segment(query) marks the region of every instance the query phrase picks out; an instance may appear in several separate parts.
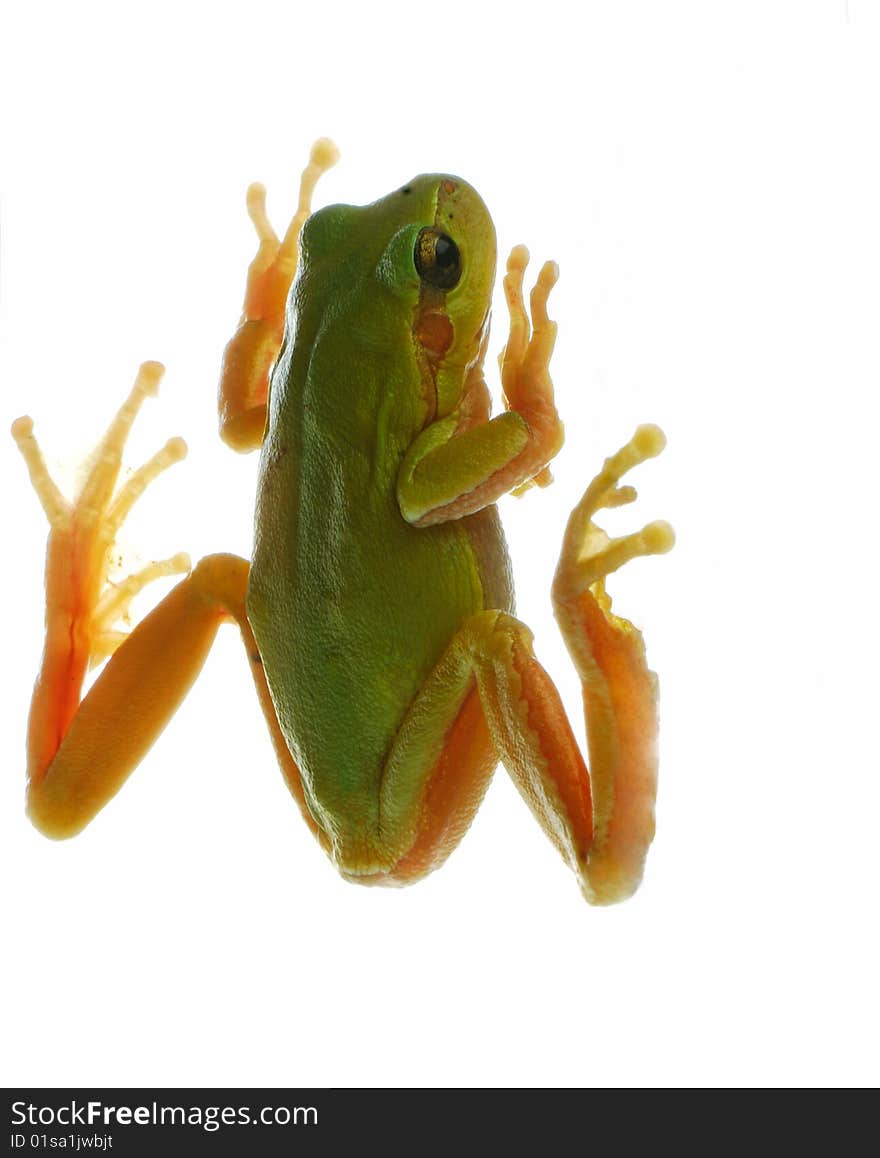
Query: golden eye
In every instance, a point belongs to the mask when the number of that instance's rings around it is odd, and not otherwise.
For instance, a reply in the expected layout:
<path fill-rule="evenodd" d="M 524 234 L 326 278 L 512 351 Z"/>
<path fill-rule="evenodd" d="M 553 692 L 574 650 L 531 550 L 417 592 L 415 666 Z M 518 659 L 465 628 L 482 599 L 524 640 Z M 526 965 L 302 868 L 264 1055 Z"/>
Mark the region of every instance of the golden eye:
<path fill-rule="evenodd" d="M 422 280 L 433 287 L 445 291 L 452 289 L 459 282 L 461 275 L 461 259 L 459 250 L 455 242 L 451 238 L 434 227 L 425 227 L 419 232 L 414 249 L 414 261 L 417 272 Z"/>

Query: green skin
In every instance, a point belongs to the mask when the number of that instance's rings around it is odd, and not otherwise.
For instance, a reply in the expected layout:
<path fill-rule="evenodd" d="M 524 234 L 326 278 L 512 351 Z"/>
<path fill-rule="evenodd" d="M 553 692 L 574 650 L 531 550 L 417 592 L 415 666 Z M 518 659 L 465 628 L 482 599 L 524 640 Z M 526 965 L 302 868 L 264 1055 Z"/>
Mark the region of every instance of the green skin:
<path fill-rule="evenodd" d="M 330 206 L 310 217 L 302 234 L 299 274 L 288 304 L 286 337 L 271 379 L 267 427 L 260 464 L 255 544 L 246 605 L 282 731 L 300 771 L 308 808 L 333 845 L 335 860 L 358 872 L 382 871 L 393 858 L 394 834 L 379 831 L 380 789 L 388 753 L 413 700 L 466 618 L 486 608 L 513 611 L 513 591 L 505 543 L 495 506 L 432 526 L 414 526 L 402 516 L 398 491 L 401 464 L 419 434 L 456 409 L 486 328 L 495 270 L 494 230 L 486 208 L 474 190 L 458 179 L 429 174 L 368 207 Z M 424 290 L 412 259 L 418 231 L 431 224 L 454 237 L 461 254 L 462 278 L 450 292 L 433 291 L 432 305 L 452 323 L 452 342 L 432 374 L 414 329 Z M 424 778 L 424 767 L 412 766 L 413 785 Z"/>
<path fill-rule="evenodd" d="M 186 555 L 155 563 L 119 584 L 106 583 L 118 527 L 148 482 L 185 452 L 182 440 L 172 439 L 120 488 L 116 486 L 127 434 L 143 399 L 155 393 L 163 368 L 147 362 L 95 453 L 78 498 L 68 503 L 50 476 L 26 415 L 12 429 L 50 522 L 46 575 L 47 639 L 28 724 L 28 811 L 40 831 L 59 839 L 79 832 L 119 789 L 185 697 L 223 621 L 238 622 L 279 761 L 321 844 L 345 877 L 365 883 L 406 883 L 436 868 L 461 838 L 500 759 L 592 904 L 623 900 L 637 888 L 653 832 L 657 768 L 656 685 L 638 629 L 612 612 L 603 580 L 631 559 L 669 550 L 672 530 L 660 521 L 613 540 L 592 521 L 596 512 L 636 498 L 619 480 L 665 445 L 661 430 L 645 425 L 605 463 L 571 513 L 553 586 L 554 611 L 583 688 L 593 776 L 587 770 L 556 689 L 534 655 L 528 627 L 514 618 L 509 560 L 494 503 L 503 493 L 542 481 L 563 437 L 548 371 L 556 330 L 545 309 L 557 269 L 545 262 L 525 307 L 521 288 L 528 252 L 512 250 L 504 283 L 511 324 L 500 373 L 507 406 L 493 419 L 482 370 L 495 268 L 495 232 L 482 200 L 464 181 L 443 175 L 424 176 L 370 206 L 326 208 L 306 221 L 280 349 L 279 337 L 298 233 L 315 179 L 335 156 L 327 142 L 318 142 L 303 178 L 299 211 L 280 242 L 266 219 L 261 188 L 248 192 L 261 246 L 250 268 L 242 320 L 224 355 L 220 394 L 221 431 L 236 449 L 251 449 L 263 437 L 253 562 L 222 553 L 205 557 L 124 639 L 116 627 L 137 590 L 157 575 L 190 570 Z M 111 657 L 83 700 L 78 696 L 89 663 Z"/>

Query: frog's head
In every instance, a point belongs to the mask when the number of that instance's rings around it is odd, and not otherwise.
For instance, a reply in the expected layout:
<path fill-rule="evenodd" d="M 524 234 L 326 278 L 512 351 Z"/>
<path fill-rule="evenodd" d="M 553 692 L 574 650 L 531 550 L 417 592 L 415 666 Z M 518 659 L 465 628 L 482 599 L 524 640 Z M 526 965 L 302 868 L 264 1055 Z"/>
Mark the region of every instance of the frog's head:
<path fill-rule="evenodd" d="M 460 178 L 446 175 L 421 176 L 402 189 L 399 196 L 420 205 L 415 223 L 407 231 L 406 241 L 411 243 L 409 257 L 418 279 L 418 292 L 413 305 L 413 340 L 423 374 L 432 380 L 436 393 L 437 417 L 443 417 L 453 409 L 461 397 L 469 371 L 483 360 L 488 333 L 492 291 L 495 277 L 496 255 L 495 229 L 485 205 L 474 189 Z"/>
<path fill-rule="evenodd" d="M 387 196 L 366 206 L 333 205 L 311 215 L 302 233 L 298 286 L 292 299 L 301 317 L 309 313 L 325 327 L 331 317 L 349 342 L 366 344 L 374 357 L 381 351 L 393 359 L 405 346 L 418 364 L 423 392 L 431 397 L 433 417 L 443 417 L 458 405 L 469 371 L 482 360 L 486 342 L 496 259 L 495 230 L 488 212 L 477 192 L 460 178 L 442 174 L 421 175 Z"/>

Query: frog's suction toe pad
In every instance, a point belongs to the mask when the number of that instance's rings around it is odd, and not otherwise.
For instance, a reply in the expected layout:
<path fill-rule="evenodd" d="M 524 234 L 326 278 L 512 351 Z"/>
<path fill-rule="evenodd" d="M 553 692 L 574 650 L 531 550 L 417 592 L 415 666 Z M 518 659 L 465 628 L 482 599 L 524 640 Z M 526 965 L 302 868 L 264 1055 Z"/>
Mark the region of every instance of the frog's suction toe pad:
<path fill-rule="evenodd" d="M 633 445 L 640 455 L 644 458 L 654 457 L 661 453 L 666 444 L 666 437 L 662 430 L 655 424 L 643 424 L 638 427 L 633 438 Z"/>

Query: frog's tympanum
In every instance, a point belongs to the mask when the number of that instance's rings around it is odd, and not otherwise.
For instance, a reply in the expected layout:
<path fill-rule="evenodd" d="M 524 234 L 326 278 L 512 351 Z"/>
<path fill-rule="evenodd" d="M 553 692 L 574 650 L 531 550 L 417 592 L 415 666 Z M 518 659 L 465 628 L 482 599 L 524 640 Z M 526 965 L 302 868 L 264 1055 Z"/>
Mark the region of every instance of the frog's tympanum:
<path fill-rule="evenodd" d="M 299 208 L 281 241 L 268 223 L 262 186 L 247 194 L 260 245 L 249 272 L 242 320 L 224 355 L 219 401 L 221 434 L 238 451 L 261 448 L 253 561 L 218 553 L 191 567 L 185 554 L 152 565 L 116 584 L 107 582 L 117 531 L 149 482 L 186 452 L 177 438 L 117 487 L 124 442 L 144 397 L 156 393 L 163 367 L 147 362 L 99 446 L 77 498 L 68 502 L 50 478 L 26 417 L 12 427 L 49 521 L 45 650 L 32 704 L 28 737 L 28 812 L 48 837 L 65 838 L 79 832 L 121 787 L 187 694 L 223 621 L 237 622 L 279 763 L 308 826 L 345 879 L 370 884 L 408 884 L 438 867 L 465 834 L 499 759 L 592 903 L 618 902 L 636 890 L 653 833 L 656 778 L 657 689 L 638 629 L 612 612 L 604 578 L 634 557 L 666 551 L 673 535 L 664 522 L 612 540 L 593 521 L 598 511 L 636 498 L 621 476 L 663 448 L 663 433 L 647 425 L 605 463 L 570 516 L 552 592 L 557 621 L 583 686 L 591 770 L 589 774 L 554 685 L 534 655 L 530 630 L 515 615 L 510 567 L 495 502 L 505 493 L 549 482 L 548 465 L 564 441 L 548 369 L 557 331 L 546 306 L 558 269 L 546 263 L 524 305 L 525 248 L 511 251 L 504 283 L 511 328 L 499 365 L 505 408 L 493 418 L 484 373 L 496 253 L 494 226 L 478 193 L 458 176 L 424 174 L 364 208 L 338 204 L 309 215 L 314 182 L 337 158 L 331 142 L 319 141 L 303 175 Z M 131 598 L 153 577 L 176 572 L 187 576 L 128 634 L 123 623 Z M 106 659 L 104 669 L 81 701 L 85 672 Z"/>

